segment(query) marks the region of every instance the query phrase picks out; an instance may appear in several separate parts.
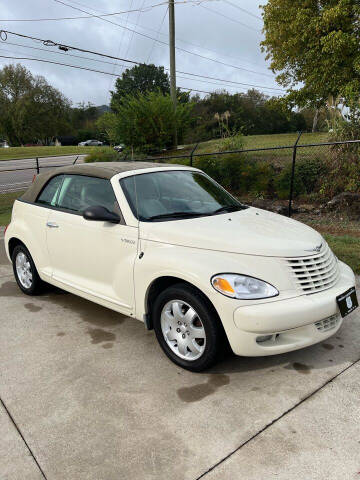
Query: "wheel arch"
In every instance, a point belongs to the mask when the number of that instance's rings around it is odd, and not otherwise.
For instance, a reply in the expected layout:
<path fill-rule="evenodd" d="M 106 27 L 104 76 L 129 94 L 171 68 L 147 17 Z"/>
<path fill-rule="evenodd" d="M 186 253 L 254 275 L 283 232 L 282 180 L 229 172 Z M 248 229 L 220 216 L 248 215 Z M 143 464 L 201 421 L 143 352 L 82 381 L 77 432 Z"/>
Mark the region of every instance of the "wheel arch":
<path fill-rule="evenodd" d="M 28 249 L 24 242 L 19 239 L 20 238 L 15 237 L 11 237 L 8 242 L 8 247 L 9 255 L 10 259 L 12 259 L 12 255 L 14 250 L 16 246 L 21 245 Z"/>
<path fill-rule="evenodd" d="M 156 297 L 163 291 L 168 288 L 176 284 L 183 284 L 188 286 L 195 290 L 200 294 L 214 314 L 222 326 L 222 323 L 219 315 L 214 305 L 206 294 L 198 287 L 192 283 L 182 278 L 175 276 L 169 275 L 165 275 L 157 278 L 152 281 L 148 287 L 145 297 L 145 323 L 148 330 L 153 330 L 152 307 Z"/>

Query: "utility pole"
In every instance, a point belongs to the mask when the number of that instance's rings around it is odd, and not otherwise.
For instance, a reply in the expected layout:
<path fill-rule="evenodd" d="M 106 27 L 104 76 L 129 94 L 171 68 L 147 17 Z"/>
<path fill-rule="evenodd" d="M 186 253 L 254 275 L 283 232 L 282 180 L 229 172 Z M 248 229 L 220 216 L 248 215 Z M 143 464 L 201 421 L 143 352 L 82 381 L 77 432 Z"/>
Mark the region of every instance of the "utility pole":
<path fill-rule="evenodd" d="M 169 0 L 169 35 L 170 57 L 170 91 L 174 109 L 176 111 L 177 98 L 176 79 L 176 69 L 175 46 L 175 0 Z M 178 143 L 177 136 L 177 127 L 175 124 L 174 141 L 174 145 L 176 148 Z"/>

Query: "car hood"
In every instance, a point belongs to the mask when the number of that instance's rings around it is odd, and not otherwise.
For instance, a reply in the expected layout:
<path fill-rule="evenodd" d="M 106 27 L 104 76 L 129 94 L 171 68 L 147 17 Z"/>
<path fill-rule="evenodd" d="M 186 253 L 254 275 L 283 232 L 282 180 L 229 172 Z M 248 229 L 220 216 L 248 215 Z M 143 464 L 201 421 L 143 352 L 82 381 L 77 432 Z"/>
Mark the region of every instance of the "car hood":
<path fill-rule="evenodd" d="M 321 235 L 311 228 L 299 222 L 280 215 L 256 208 L 250 208 L 236 212 L 196 218 L 158 222 L 141 222 L 141 239 L 188 247 L 220 251 L 253 255 L 284 257 L 306 256 L 316 252 L 315 248 L 323 242 Z"/>

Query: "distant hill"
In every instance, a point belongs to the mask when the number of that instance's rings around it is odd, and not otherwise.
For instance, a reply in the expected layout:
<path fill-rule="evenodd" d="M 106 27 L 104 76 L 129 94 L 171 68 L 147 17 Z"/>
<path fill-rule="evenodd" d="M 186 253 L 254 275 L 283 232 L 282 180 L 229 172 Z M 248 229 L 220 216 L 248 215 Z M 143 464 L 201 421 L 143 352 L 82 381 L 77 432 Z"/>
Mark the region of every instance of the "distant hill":
<path fill-rule="evenodd" d="M 111 110 L 109 106 L 107 105 L 103 105 L 99 106 L 96 106 L 97 111 L 98 109 L 99 115 L 101 115 L 105 113 L 110 111 Z"/>

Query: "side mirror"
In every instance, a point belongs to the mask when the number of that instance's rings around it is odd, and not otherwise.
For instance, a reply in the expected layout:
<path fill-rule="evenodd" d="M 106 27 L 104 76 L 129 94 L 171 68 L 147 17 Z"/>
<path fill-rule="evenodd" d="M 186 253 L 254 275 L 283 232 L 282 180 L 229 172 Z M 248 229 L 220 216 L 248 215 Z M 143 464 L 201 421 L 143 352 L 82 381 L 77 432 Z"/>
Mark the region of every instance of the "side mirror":
<path fill-rule="evenodd" d="M 109 211 L 109 210 L 102 206 L 90 206 L 83 211 L 83 218 L 90 221 L 99 221 L 110 222 L 116 224 L 120 223 L 120 219 L 119 215 Z"/>

